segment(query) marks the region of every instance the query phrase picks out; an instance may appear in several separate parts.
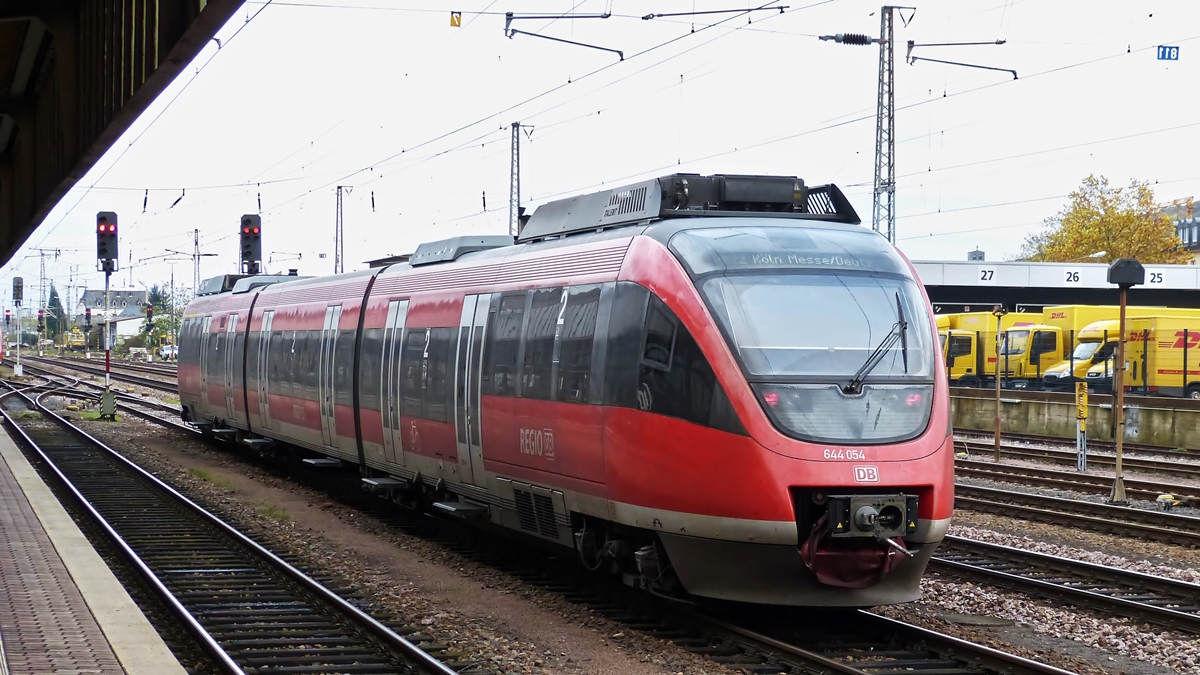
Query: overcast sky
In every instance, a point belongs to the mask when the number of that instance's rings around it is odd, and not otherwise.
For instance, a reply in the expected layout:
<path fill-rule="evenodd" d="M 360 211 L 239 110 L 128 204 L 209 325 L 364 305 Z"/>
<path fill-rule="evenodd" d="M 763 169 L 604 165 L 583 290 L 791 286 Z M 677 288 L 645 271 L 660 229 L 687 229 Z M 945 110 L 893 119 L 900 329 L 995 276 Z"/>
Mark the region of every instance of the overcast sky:
<path fill-rule="evenodd" d="M 455 29 L 443 4 L 379 0 L 248 2 L 180 76 L 51 213 L 2 273 L 6 307 L 13 274 L 24 275 L 28 298 L 35 297 L 40 262 L 32 247 L 59 249 L 46 271 L 64 294 L 73 270 L 76 287 L 103 287 L 103 275 L 95 271 L 94 215 L 104 209 L 120 213 L 121 268 L 113 284 L 140 288 L 169 281 L 173 259 L 176 286 L 191 291 L 193 231 L 199 229 L 204 277 L 236 271 L 238 216 L 262 212 L 266 268 L 311 275 L 332 273 L 336 185 L 354 186 L 345 199 L 346 270 L 362 268 L 367 259 L 412 251 L 418 243 L 462 234 L 507 232 L 510 123 L 531 125 L 522 139 L 522 202 L 531 208 L 551 199 L 675 172 L 797 175 L 811 185 L 833 182 L 842 187 L 869 228 L 879 48 L 821 42 L 816 36 L 841 32 L 879 33 L 879 4 L 859 0 L 785 1 L 788 10 L 641 20 L 647 12 L 684 12 L 759 7 L 760 1 L 480 0 L 459 3 L 463 26 Z M 1193 89 L 1200 73 L 1200 2 L 1163 2 L 984 0 L 920 0 L 907 28 L 897 19 L 896 101 L 898 245 L 911 259 L 962 259 L 978 245 L 992 261 L 1015 254 L 1023 236 L 1064 206 L 1066 194 L 1091 172 L 1123 185 L 1133 178 L 1153 182 L 1160 202 L 1200 194 L 1200 170 L 1194 160 L 1200 124 Z M 611 19 L 514 20 L 517 29 L 623 51 L 624 55 L 524 36 L 504 37 L 505 11 L 521 14 L 612 13 Z M 916 48 L 914 55 L 1017 70 L 1018 75 L 926 62 L 904 63 L 904 43 L 998 41 L 1005 45 Z M 1178 62 L 1156 61 L 1157 45 L 1180 46 Z"/>

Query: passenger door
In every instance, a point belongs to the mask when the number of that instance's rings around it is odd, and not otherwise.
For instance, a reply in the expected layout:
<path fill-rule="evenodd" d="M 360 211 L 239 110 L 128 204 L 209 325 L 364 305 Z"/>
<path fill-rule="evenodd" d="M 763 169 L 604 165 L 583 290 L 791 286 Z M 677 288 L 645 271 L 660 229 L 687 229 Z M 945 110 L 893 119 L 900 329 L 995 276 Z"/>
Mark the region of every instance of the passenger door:
<path fill-rule="evenodd" d="M 236 419 L 236 408 L 234 392 L 237 382 L 235 370 L 235 357 L 236 329 L 238 322 L 238 314 L 230 314 L 225 337 L 225 362 L 224 366 L 225 376 L 225 407 L 227 419 Z"/>
<path fill-rule="evenodd" d="M 269 370 L 271 331 L 274 311 L 271 310 L 264 312 L 259 334 L 258 351 L 258 375 L 257 379 L 258 389 L 259 410 L 261 418 L 261 426 L 265 429 L 271 429 L 269 393 Z"/>
<path fill-rule="evenodd" d="M 409 300 L 390 301 L 382 343 L 380 409 L 385 462 L 402 466 L 404 461 L 400 427 L 400 366 L 402 347 L 401 339 L 406 319 Z"/>
<path fill-rule="evenodd" d="M 333 380 L 334 370 L 334 356 L 338 335 L 338 328 L 340 321 L 341 305 L 327 306 L 320 346 L 318 393 L 322 423 L 322 441 L 327 446 L 334 446 L 337 441 L 337 432 L 335 418 L 335 404 Z"/>
<path fill-rule="evenodd" d="M 211 414 L 211 407 L 209 401 L 208 376 L 210 332 L 212 318 L 210 315 L 202 318 L 200 337 L 200 392 L 201 402 L 205 413 Z"/>
<path fill-rule="evenodd" d="M 479 296 L 474 295 L 465 297 L 460 319 L 459 336 L 455 372 L 455 418 L 460 476 L 467 484 L 483 485 L 484 476 L 479 409 L 480 405 L 481 355 L 491 294 Z"/>

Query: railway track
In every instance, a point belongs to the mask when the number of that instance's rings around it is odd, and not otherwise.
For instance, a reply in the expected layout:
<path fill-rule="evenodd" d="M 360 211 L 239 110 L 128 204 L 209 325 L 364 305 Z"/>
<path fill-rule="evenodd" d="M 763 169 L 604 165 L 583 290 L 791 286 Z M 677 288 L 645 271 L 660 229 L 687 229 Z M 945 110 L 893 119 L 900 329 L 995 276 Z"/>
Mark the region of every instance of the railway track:
<path fill-rule="evenodd" d="M 932 570 L 945 572 L 1036 596 L 1061 600 L 1070 604 L 1142 620 L 1192 634 L 1200 634 L 1200 585 L 1064 558 L 948 535 L 929 565 Z"/>
<path fill-rule="evenodd" d="M 33 357 L 23 357 L 22 364 L 26 370 L 37 373 L 59 375 L 48 368 L 53 367 L 96 375 L 102 377 L 105 373 L 103 365 L 94 365 L 74 362 L 74 360 L 48 359 Z M 146 389 L 173 394 L 178 394 L 178 388 L 176 383 L 122 372 L 119 365 L 114 365 L 111 374 L 112 380 L 136 385 Z M 11 365 L 11 359 L 5 356 L 4 363 Z"/>
<path fill-rule="evenodd" d="M 1200 461 L 1200 450 L 1187 449 L 1140 443 L 1127 442 L 1122 444 L 1125 452 L 1153 457 L 1172 458 L 1177 460 L 1181 458 L 1187 461 Z M 1002 441 L 1058 445 L 1074 449 L 1074 438 L 1005 432 L 1002 436 Z M 969 441 L 974 445 L 982 444 L 991 447 L 994 437 L 992 433 L 973 429 L 962 429 L 956 428 L 953 433 L 957 439 Z M 1112 441 L 1088 438 L 1089 450 L 1098 450 L 1108 453 L 1115 452 L 1115 445 Z"/>
<path fill-rule="evenodd" d="M 158 594 L 220 670 L 225 673 L 274 672 L 437 673 L 444 675 L 456 672 L 364 612 L 62 418 L 41 406 L 35 398 L 23 404 L 41 412 L 44 419 L 35 421 L 2 413 L 20 442 L 55 477 L 61 489 L 71 495 L 131 565 Z M 7 408 L 17 394 L 8 394 L 1 403 Z"/>
<path fill-rule="evenodd" d="M 1200 479 L 1200 462 L 1192 461 L 1195 457 L 1176 452 L 1176 457 L 1172 459 L 1151 459 L 1124 455 L 1122 461 L 1124 469 L 1195 479 Z M 1001 444 L 1001 456 L 1022 460 L 1074 466 L 1077 456 L 1074 448 L 1060 450 L 1049 448 L 1039 448 Z M 970 455 L 994 455 L 993 446 L 956 440 L 956 448 L 966 451 Z M 1088 466 L 1109 468 L 1115 466 L 1115 456 L 1088 452 Z"/>
<path fill-rule="evenodd" d="M 1058 470 L 958 458 L 955 463 L 955 476 L 979 478 L 1094 494 L 1109 494 L 1113 481 L 1113 477 Z M 1154 502 L 1160 495 L 1171 494 L 1185 506 L 1200 506 L 1200 486 L 1175 484 L 1158 481 L 1135 480 L 1126 478 L 1124 482 L 1127 494 L 1133 497 Z"/>
<path fill-rule="evenodd" d="M 1094 531 L 1184 546 L 1200 547 L 1200 518 L 1144 509 L 1115 506 L 1102 503 L 1045 496 L 1014 491 L 960 484 L 955 485 L 955 507 L 1059 525 L 1066 525 Z"/>
<path fill-rule="evenodd" d="M 480 532 L 460 528 L 459 524 L 421 514 L 398 514 L 395 505 L 362 494 L 355 474 L 346 476 L 336 497 L 374 513 L 385 521 L 410 531 L 416 528 L 429 538 L 431 520 L 437 522 L 435 538 L 461 553 L 477 557 L 531 583 L 545 587 L 625 625 L 671 641 L 686 650 L 748 672 L 800 674 L 901 672 L 914 668 L 934 668 L 945 675 L 1016 674 L 1065 675 L 1068 671 L 1040 664 L 1010 654 L 866 612 L 838 612 L 844 617 L 830 622 L 826 616 L 818 627 L 811 625 L 811 618 L 794 613 L 789 620 L 790 631 L 781 631 L 778 625 L 753 625 L 755 621 L 679 612 L 678 607 L 647 601 L 647 597 L 619 585 L 598 587 L 596 576 L 581 576 L 578 567 L 556 556 L 534 555 L 524 546 L 497 556 L 494 546 L 510 546 L 509 542 L 478 544 Z M 331 484 L 329 471 L 301 465 L 311 479 L 310 485 L 329 492 Z M 151 411 L 146 418 L 169 426 L 191 428 L 163 418 Z M 144 402 L 121 397 L 120 404 L 138 406 Z M 68 395 L 93 395 L 73 387 Z M 447 539 L 446 527 L 459 529 Z M 801 622 L 809 624 L 803 631 L 794 630 Z"/>

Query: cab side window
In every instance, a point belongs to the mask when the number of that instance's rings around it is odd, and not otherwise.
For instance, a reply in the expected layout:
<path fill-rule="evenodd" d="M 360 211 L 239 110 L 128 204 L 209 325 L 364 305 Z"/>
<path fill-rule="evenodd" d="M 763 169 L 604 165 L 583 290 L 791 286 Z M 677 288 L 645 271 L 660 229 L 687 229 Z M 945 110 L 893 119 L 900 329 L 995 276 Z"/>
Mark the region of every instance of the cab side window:
<path fill-rule="evenodd" d="M 502 296 L 495 311 L 490 315 L 486 346 L 483 393 L 500 396 L 515 396 L 517 392 L 517 382 L 520 350 L 526 300 L 526 294 L 522 292 Z M 486 382 L 487 377 L 491 377 L 491 383 Z"/>

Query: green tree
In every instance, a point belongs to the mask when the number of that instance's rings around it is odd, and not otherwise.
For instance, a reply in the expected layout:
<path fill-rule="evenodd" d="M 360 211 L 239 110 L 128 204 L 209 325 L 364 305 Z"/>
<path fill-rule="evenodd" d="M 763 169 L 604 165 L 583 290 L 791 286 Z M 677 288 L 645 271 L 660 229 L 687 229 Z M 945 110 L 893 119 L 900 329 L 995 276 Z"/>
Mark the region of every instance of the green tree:
<path fill-rule="evenodd" d="M 163 344 L 163 335 L 170 336 L 166 339 L 172 343 L 176 342 L 175 335 L 181 322 L 183 312 L 190 298 L 182 297 L 180 293 L 172 294 L 168 284 L 155 284 L 148 290 L 147 302 L 154 307 L 154 322 L 149 331 L 153 337 L 149 344 L 156 345 Z"/>
<path fill-rule="evenodd" d="M 1186 264 L 1192 260 L 1191 254 L 1181 248 L 1181 242 L 1170 219 L 1163 215 L 1148 184 L 1134 180 L 1125 188 L 1113 188 L 1103 176 L 1090 175 L 1070 195 L 1070 202 L 1056 215 L 1046 219 L 1042 231 L 1026 236 L 1017 259 L 1038 262 L 1111 262 L 1120 258 L 1137 258 L 1141 263 Z"/>
<path fill-rule="evenodd" d="M 58 336 L 66 326 L 66 316 L 61 299 L 56 289 L 52 284 L 49 297 L 47 309 L 45 315 L 46 337 L 52 340 Z"/>

